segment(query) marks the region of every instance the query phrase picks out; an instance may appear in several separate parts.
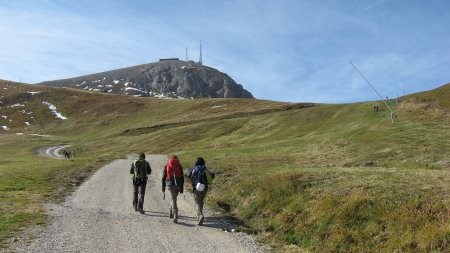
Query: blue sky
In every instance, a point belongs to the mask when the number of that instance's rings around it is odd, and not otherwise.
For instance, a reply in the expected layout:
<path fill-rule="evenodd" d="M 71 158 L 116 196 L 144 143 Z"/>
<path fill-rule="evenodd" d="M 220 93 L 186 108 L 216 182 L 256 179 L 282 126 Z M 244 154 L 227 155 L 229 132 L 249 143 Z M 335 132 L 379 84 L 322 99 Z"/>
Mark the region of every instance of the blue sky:
<path fill-rule="evenodd" d="M 189 0 L 142 1 L 64 0 L 0 0 L 0 79 L 19 81 L 31 83 L 72 77 L 153 62 L 161 58 L 177 57 L 185 60 L 185 48 L 188 48 L 189 59 L 198 60 L 200 39 L 203 46 L 203 63 L 226 73 L 252 93 L 256 98 L 280 101 L 337 103 L 376 100 L 377 96 L 347 61 L 351 60 L 378 90 L 382 95 L 391 97 L 432 89 L 450 82 L 450 1 L 382 0 L 325 0 L 321 1 L 287 0 L 235 0 L 225 1 Z"/>

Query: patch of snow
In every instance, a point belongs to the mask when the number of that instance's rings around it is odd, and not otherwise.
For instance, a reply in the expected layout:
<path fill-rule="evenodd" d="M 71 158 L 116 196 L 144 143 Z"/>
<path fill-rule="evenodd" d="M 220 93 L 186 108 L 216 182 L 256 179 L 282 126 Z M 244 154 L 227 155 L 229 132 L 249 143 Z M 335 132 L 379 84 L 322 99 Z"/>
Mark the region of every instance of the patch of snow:
<path fill-rule="evenodd" d="M 106 80 L 106 77 L 103 77 L 103 80 Z"/>
<path fill-rule="evenodd" d="M 136 88 L 128 87 L 124 89 L 127 90 L 135 90 L 140 92 L 144 92 L 141 90 Z"/>
<path fill-rule="evenodd" d="M 105 87 L 111 88 L 114 86 L 109 84 L 104 86 L 107 86 Z"/>
<path fill-rule="evenodd" d="M 216 105 L 211 107 L 212 108 L 220 108 L 224 106 Z"/>
<path fill-rule="evenodd" d="M 90 87 L 87 86 L 82 89 L 86 90 Z"/>
<path fill-rule="evenodd" d="M 112 91 L 112 89 L 107 90 L 108 93 L 111 93 Z"/>
<path fill-rule="evenodd" d="M 180 96 L 174 92 L 171 92 L 173 96 L 174 96 L 178 99 L 186 99 L 184 97 Z"/>
<path fill-rule="evenodd" d="M 16 135 L 23 135 L 23 133 L 16 133 Z"/>
<path fill-rule="evenodd" d="M 28 122 L 26 122 L 24 123 L 28 126 L 32 125 Z"/>
<path fill-rule="evenodd" d="M 12 119 L 9 119 L 9 122 L 12 122 Z"/>
<path fill-rule="evenodd" d="M 68 117 L 63 116 L 61 113 L 57 112 L 57 110 L 56 106 L 46 101 L 41 102 L 49 107 L 49 108 L 56 117 L 57 118 L 64 120 L 68 119 L 66 118 Z"/>
<path fill-rule="evenodd" d="M 96 91 L 97 92 L 101 90 L 99 89 L 92 89 L 92 91 Z"/>
<path fill-rule="evenodd" d="M 41 92 L 32 92 L 28 91 L 26 92 L 32 95 L 38 94 Z"/>
<path fill-rule="evenodd" d="M 82 83 L 75 85 L 78 87 L 83 85 L 87 82 L 85 81 L 82 82 Z"/>
<path fill-rule="evenodd" d="M 95 82 L 101 82 L 101 80 L 95 80 L 91 82 L 97 83 Z"/>
<path fill-rule="evenodd" d="M 130 82 L 127 82 L 123 84 L 125 85 L 123 86 L 127 87 L 129 83 Z"/>
<path fill-rule="evenodd" d="M 45 137 L 52 137 L 50 135 L 46 135 L 36 134 L 29 134 L 32 136 Z"/>
<path fill-rule="evenodd" d="M 181 69 L 185 69 L 186 67 L 187 66 L 182 66 Z"/>
<path fill-rule="evenodd" d="M 3 88 L 3 90 L 7 90 L 9 88 Z"/>
<path fill-rule="evenodd" d="M 11 108 L 16 107 L 22 107 L 26 106 L 23 104 L 18 103 L 14 104 L 10 106 Z"/>
<path fill-rule="evenodd" d="M 8 130 L 10 129 L 6 126 L 0 126 L 3 130 Z"/>
<path fill-rule="evenodd" d="M 18 112 L 22 112 L 21 113 L 29 115 L 33 113 L 30 111 L 29 113 L 28 111 L 24 109 L 25 110 L 21 110 Z"/>
<path fill-rule="evenodd" d="M 92 91 L 92 88 L 89 88 L 89 91 Z"/>
<path fill-rule="evenodd" d="M 119 80 L 113 80 L 114 85 L 115 84 L 118 84 L 119 82 Z"/>
<path fill-rule="evenodd" d="M 103 88 L 103 85 L 100 84 L 96 87 Z"/>
<path fill-rule="evenodd" d="M 172 99 L 174 98 L 168 97 L 167 97 L 163 94 L 155 94 L 154 96 L 155 98 L 168 99 Z"/>
<path fill-rule="evenodd" d="M 3 117 L 5 119 L 9 118 L 8 117 L 4 115 L 1 115 L 1 117 Z"/>

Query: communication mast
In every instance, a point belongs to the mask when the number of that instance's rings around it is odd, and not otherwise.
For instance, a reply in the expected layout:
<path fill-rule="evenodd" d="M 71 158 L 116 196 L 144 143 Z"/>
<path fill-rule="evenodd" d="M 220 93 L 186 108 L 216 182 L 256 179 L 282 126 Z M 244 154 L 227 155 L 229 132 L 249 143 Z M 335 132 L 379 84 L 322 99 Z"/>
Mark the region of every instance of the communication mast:
<path fill-rule="evenodd" d="M 199 60 L 199 64 L 202 64 L 202 45 L 200 40 L 200 51 Z"/>

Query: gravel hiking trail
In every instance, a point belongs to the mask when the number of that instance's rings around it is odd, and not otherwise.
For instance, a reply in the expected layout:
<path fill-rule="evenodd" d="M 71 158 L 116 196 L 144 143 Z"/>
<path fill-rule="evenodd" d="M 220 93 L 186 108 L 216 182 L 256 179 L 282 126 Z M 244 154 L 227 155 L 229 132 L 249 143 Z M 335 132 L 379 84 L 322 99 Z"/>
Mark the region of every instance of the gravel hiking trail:
<path fill-rule="evenodd" d="M 192 194 L 186 191 L 190 185 L 187 181 L 185 188 L 185 193 L 178 197 L 179 213 L 178 225 L 174 223 L 168 218 L 169 200 L 168 192 L 166 192 L 166 201 L 162 199 L 161 184 L 162 171 L 167 161 L 167 156 L 159 155 L 148 155 L 147 159 L 150 163 L 152 170 L 147 186 L 144 204 L 144 215 L 134 211 L 132 204 L 132 186 L 129 171 L 135 156 L 130 156 L 126 159 L 116 160 L 100 169 L 87 181 L 80 186 L 63 204 L 46 204 L 46 209 L 50 221 L 48 227 L 38 234 L 37 238 L 29 245 L 20 249 L 14 249 L 14 252 L 197 252 L 265 252 L 270 250 L 259 244 L 250 236 L 244 233 L 236 232 L 228 232 L 231 228 L 220 215 L 213 214 L 210 210 L 206 210 L 204 225 L 199 227 L 196 223 L 196 210 Z"/>
<path fill-rule="evenodd" d="M 64 159 L 64 156 L 59 153 L 59 152 L 65 148 L 72 146 L 70 145 L 59 145 L 61 146 L 47 147 L 39 149 L 38 153 L 40 156 L 44 156 L 49 158 L 58 159 Z"/>

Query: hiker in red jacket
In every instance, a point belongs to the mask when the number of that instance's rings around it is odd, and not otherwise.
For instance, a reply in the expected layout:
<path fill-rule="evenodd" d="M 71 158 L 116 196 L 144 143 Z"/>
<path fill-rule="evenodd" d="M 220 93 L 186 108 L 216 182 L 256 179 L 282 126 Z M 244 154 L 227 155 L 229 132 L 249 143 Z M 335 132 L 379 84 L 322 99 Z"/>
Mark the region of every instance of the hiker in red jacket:
<path fill-rule="evenodd" d="M 170 193 L 171 199 L 171 204 L 169 212 L 169 216 L 173 221 L 173 222 L 177 223 L 178 217 L 177 196 L 183 193 L 184 180 L 183 169 L 179 161 L 177 156 L 173 155 L 169 160 L 168 163 L 165 167 L 163 172 L 162 183 L 162 192 L 164 193 L 167 187 Z"/>

